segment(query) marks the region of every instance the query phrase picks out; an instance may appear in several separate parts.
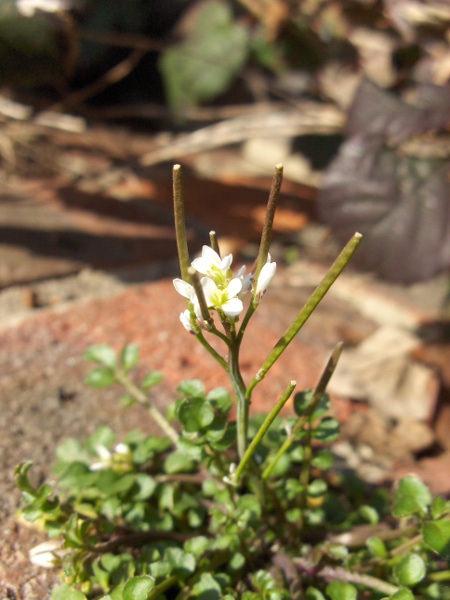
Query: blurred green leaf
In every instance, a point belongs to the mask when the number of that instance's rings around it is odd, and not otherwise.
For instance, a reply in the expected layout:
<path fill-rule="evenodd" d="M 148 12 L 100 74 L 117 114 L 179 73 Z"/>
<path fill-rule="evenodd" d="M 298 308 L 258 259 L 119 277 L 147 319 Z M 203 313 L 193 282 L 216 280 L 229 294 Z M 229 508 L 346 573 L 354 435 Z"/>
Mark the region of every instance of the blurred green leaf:
<path fill-rule="evenodd" d="M 100 345 L 93 345 L 85 352 L 84 357 L 85 360 L 97 363 L 113 371 L 117 368 L 117 358 L 115 350 L 110 346 L 106 344 Z"/>
<path fill-rule="evenodd" d="M 394 566 L 394 574 L 401 586 L 411 587 L 423 580 L 426 574 L 426 566 L 424 561 L 418 554 L 412 553 L 403 557 L 400 562 Z"/>
<path fill-rule="evenodd" d="M 160 372 L 156 371 L 152 371 L 147 374 L 144 378 L 141 384 L 142 390 L 146 391 L 152 387 L 153 387 L 159 383 L 160 383 L 163 378 L 163 374 Z"/>
<path fill-rule="evenodd" d="M 205 388 L 201 380 L 185 380 L 177 387 L 177 391 L 181 393 L 184 397 L 192 397 L 205 398 Z"/>
<path fill-rule="evenodd" d="M 428 521 L 423 524 L 422 532 L 425 543 L 433 550 L 446 558 L 450 558 L 450 519 L 440 519 L 442 520 Z"/>
<path fill-rule="evenodd" d="M 106 387 L 115 383 L 115 378 L 114 374 L 110 371 L 106 369 L 102 368 L 96 368 L 87 375 L 85 379 L 85 383 L 90 386 L 96 388 L 101 388 Z"/>
<path fill-rule="evenodd" d="M 121 352 L 121 363 L 124 370 L 127 374 L 133 367 L 135 367 L 139 361 L 139 350 L 138 346 L 134 344 L 130 344 L 123 348 Z"/>
<path fill-rule="evenodd" d="M 52 600 L 87 600 L 87 597 L 82 593 L 72 588 L 65 585 L 56 587 L 52 591 L 51 596 Z"/>
<path fill-rule="evenodd" d="M 326 586 L 326 591 L 327 595 L 333 600 L 357 600 L 357 592 L 356 588 L 352 585 L 348 583 L 339 581 L 335 581 Z"/>
<path fill-rule="evenodd" d="M 393 515 L 397 517 L 406 516 L 417 512 L 424 514 L 431 502 L 431 495 L 427 486 L 421 481 L 414 477 L 405 477 L 399 481 L 398 486 L 394 494 Z"/>
<path fill-rule="evenodd" d="M 125 585 L 123 592 L 123 600 L 147 600 L 148 595 L 150 591 L 154 588 L 154 578 L 150 576 L 146 575 L 147 576 L 134 577 L 128 581 Z"/>
<path fill-rule="evenodd" d="M 159 63 L 164 80 L 168 102 L 177 115 L 182 115 L 183 109 L 214 98 L 226 90 L 232 80 L 242 68 L 247 58 L 249 49 L 249 31 L 245 26 L 233 19 L 229 5 L 222 0 L 212 0 L 203 4 L 198 12 L 194 26 L 183 41 L 164 52 Z"/>

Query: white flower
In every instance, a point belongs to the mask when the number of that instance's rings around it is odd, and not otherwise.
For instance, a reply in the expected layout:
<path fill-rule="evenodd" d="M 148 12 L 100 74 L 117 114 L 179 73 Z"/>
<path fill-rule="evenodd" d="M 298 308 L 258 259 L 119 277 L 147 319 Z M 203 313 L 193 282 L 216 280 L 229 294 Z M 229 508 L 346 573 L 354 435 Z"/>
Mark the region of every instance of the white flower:
<path fill-rule="evenodd" d="M 94 463 L 90 467 L 90 471 L 97 471 L 109 469 L 123 470 L 127 470 L 131 467 L 132 459 L 132 455 L 130 447 L 126 444 L 120 443 L 115 446 L 114 453 L 111 453 L 104 445 L 97 445 L 96 450 L 100 460 Z"/>
<path fill-rule="evenodd" d="M 211 278 L 217 285 L 225 284 L 227 279 L 231 276 L 230 269 L 233 258 L 231 254 L 222 259 L 220 257 L 218 253 L 214 251 L 211 247 L 204 245 L 202 249 L 202 256 L 193 260 L 192 265 L 198 272 Z"/>
<path fill-rule="evenodd" d="M 204 276 L 201 281 L 207 305 L 210 307 L 223 311 L 227 316 L 234 317 L 238 316 L 243 311 L 243 302 L 237 297 L 242 288 L 242 283 L 241 279 L 237 278 L 232 279 L 224 289 L 218 287 L 213 279 Z"/>
<path fill-rule="evenodd" d="M 276 263 L 271 261 L 271 257 L 269 253 L 266 264 L 262 268 L 259 274 L 256 286 L 255 295 L 256 300 L 260 300 L 267 289 L 275 273 L 276 269 Z"/>
<path fill-rule="evenodd" d="M 61 565 L 61 559 L 56 552 L 61 550 L 61 540 L 50 540 L 33 547 L 29 552 L 29 558 L 32 564 L 45 568 L 53 568 Z"/>
<path fill-rule="evenodd" d="M 200 305 L 196 294 L 194 289 L 192 285 L 178 278 L 177 278 L 172 281 L 176 290 L 176 291 L 193 303 L 194 309 L 195 314 L 200 324 L 204 326 L 205 322 L 202 315 Z M 180 320 L 185 328 L 191 333 L 195 333 L 191 326 L 189 317 L 189 324 L 190 328 L 186 327 L 187 323 L 185 318 L 186 314 L 185 310 L 180 316 Z"/>

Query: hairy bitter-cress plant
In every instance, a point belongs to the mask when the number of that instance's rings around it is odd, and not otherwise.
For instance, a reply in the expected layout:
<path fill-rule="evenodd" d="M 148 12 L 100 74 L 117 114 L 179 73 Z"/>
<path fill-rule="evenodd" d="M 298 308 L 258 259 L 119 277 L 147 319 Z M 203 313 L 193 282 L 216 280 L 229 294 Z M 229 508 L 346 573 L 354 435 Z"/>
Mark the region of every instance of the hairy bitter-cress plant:
<path fill-rule="evenodd" d="M 200 257 L 190 261 L 186 239 L 181 169 L 174 167 L 175 218 L 181 277 L 173 282 L 176 290 L 187 299 L 187 309 L 179 316 L 182 324 L 228 374 L 235 398 L 223 388 L 206 391 L 200 380 L 184 381 L 177 387 L 177 396 L 164 415 L 152 402 L 148 392 L 162 377 L 151 371 L 138 385 L 129 375 L 140 359 L 136 345 L 128 345 L 119 355 L 107 345 L 90 347 L 85 358 L 97 364 L 86 381 L 98 389 L 116 383 L 124 387 L 123 403 L 128 406 L 137 402 L 146 406 L 161 429 L 161 437 L 132 432 L 117 443 L 114 431 L 102 426 L 86 441 L 67 440 L 57 449 L 58 496 L 48 484 L 35 488 L 27 476 L 32 463 L 20 464 L 15 473 L 24 498 L 23 516 L 29 521 L 41 523 L 51 540 L 30 550 L 31 561 L 44 567 L 59 566 L 64 584 L 52 590 L 53 600 L 149 600 L 160 598 L 183 600 L 263 600 L 450 599 L 448 558 L 450 554 L 450 503 L 441 498 L 432 498 L 426 486 L 413 476 L 400 480 L 391 497 L 384 488 L 369 488 L 350 473 L 332 473 L 333 454 L 326 446 L 339 437 L 338 423 L 328 415 L 329 399 L 325 391 L 342 349 L 338 343 L 315 389 L 294 394 L 295 417 L 280 419 L 279 412 L 294 391 L 296 381 L 289 381 L 268 415 L 249 418 L 252 393 L 304 324 L 352 256 L 362 237 L 356 233 L 247 385 L 241 375 L 239 354 L 244 334 L 276 271 L 269 252 L 273 221 L 282 179 L 282 165 L 276 167 L 258 256 L 253 272 L 232 271 L 232 255 L 222 256 L 214 231 Z M 210 344 L 211 335 L 221 340 L 223 353 Z M 236 422 L 229 420 L 229 412 L 236 401 Z"/>

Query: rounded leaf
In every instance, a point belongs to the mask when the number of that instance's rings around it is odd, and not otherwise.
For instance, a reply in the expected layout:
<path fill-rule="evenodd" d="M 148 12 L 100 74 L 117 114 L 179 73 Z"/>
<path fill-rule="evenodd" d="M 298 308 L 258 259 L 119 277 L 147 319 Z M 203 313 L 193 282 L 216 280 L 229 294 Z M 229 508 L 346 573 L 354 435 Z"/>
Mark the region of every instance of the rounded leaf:
<path fill-rule="evenodd" d="M 333 600 L 357 600 L 357 592 L 356 588 L 352 585 L 348 583 L 339 581 L 335 581 L 328 585 L 327 584 L 326 591 L 327 595 Z"/>
<path fill-rule="evenodd" d="M 96 388 L 101 388 L 106 387 L 115 383 L 115 378 L 113 374 L 109 370 L 102 368 L 96 368 L 87 375 L 85 379 L 85 383 L 90 386 Z"/>
<path fill-rule="evenodd" d="M 375 537 L 371 537 L 366 540 L 366 546 L 372 555 L 377 558 L 386 558 L 388 554 L 386 547 L 384 543 L 380 538 Z"/>
<path fill-rule="evenodd" d="M 415 596 L 413 595 L 411 591 L 405 588 L 403 588 L 398 591 L 392 595 L 391 596 L 390 595 L 388 600 L 415 600 Z"/>
<path fill-rule="evenodd" d="M 394 573 L 399 583 L 404 586 L 411 587 L 422 581 L 426 574 L 426 566 L 424 561 L 418 554 L 412 553 L 411 554 L 404 556 L 400 562 L 395 565 L 394 569 Z"/>
<path fill-rule="evenodd" d="M 115 350 L 110 346 L 106 344 L 101 345 L 93 345 L 85 352 L 84 356 L 85 360 L 91 361 L 100 364 L 109 369 L 115 370 L 117 366 L 117 359 Z"/>
<path fill-rule="evenodd" d="M 417 512 L 422 513 L 426 512 L 427 508 L 431 502 L 431 495 L 429 489 L 422 481 L 415 477 L 405 477 L 399 481 L 394 497 L 394 503 L 392 513 L 395 517 L 403 517 Z"/>
<path fill-rule="evenodd" d="M 432 550 L 446 558 L 450 558 L 450 519 L 439 519 L 441 520 L 428 521 L 423 524 L 422 531 L 424 541 Z"/>
<path fill-rule="evenodd" d="M 123 369 L 127 372 L 131 370 L 132 368 L 136 366 L 139 360 L 139 347 L 135 344 L 129 344 L 122 349 L 121 356 L 121 362 Z"/>
<path fill-rule="evenodd" d="M 154 578 L 147 575 L 145 576 L 134 577 L 128 580 L 124 587 L 123 592 L 123 600 L 147 600 L 148 595 L 150 591 L 154 588 Z"/>

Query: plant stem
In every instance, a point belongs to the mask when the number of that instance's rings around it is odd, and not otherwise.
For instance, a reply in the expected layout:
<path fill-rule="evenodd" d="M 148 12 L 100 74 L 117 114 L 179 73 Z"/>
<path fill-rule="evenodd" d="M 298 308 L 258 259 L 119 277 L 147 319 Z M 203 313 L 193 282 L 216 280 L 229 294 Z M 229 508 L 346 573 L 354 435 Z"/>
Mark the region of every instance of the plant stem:
<path fill-rule="evenodd" d="M 267 479 L 279 459 L 284 453 L 288 451 L 294 442 L 297 435 L 298 435 L 314 412 L 324 393 L 331 377 L 336 367 L 344 344 L 341 342 L 336 345 L 328 362 L 313 393 L 310 403 L 307 408 L 304 415 L 298 419 L 289 435 L 286 439 L 269 465 L 267 466 L 262 475 L 262 479 Z"/>
<path fill-rule="evenodd" d="M 261 441 L 276 417 L 291 395 L 296 385 L 296 381 L 291 381 L 275 405 L 267 416 L 242 458 L 235 473 L 235 482 L 238 484 L 246 466 Z"/>
<path fill-rule="evenodd" d="M 216 361 L 223 369 L 228 370 L 227 362 L 209 343 L 205 338 L 202 332 L 200 330 L 195 334 L 200 343 Z M 217 335 L 222 339 L 222 335 L 218 330 L 214 329 L 211 333 L 215 333 Z M 229 342 L 225 337 L 227 343 Z"/>
<path fill-rule="evenodd" d="M 338 257 L 317 287 L 292 323 L 274 347 L 251 383 L 247 390 L 247 398 L 250 399 L 252 391 L 256 386 L 265 376 L 269 370 L 295 337 L 301 328 L 314 311 L 329 289 L 341 273 L 353 255 L 362 238 L 361 234 L 355 233 L 341 252 Z"/>
<path fill-rule="evenodd" d="M 341 568 L 324 567 L 316 574 L 320 577 L 328 581 L 344 581 L 363 585 L 371 589 L 373 589 L 390 596 L 398 592 L 400 588 L 389 583 L 372 576 L 361 574 L 353 573 Z"/>
<path fill-rule="evenodd" d="M 218 242 L 216 231 L 213 230 L 209 232 L 210 241 L 210 245 L 213 250 L 219 255 L 219 258 L 221 256 L 220 252 L 220 248 Z"/>
<path fill-rule="evenodd" d="M 263 229 L 261 237 L 254 282 L 253 301 L 256 300 L 257 281 L 262 268 L 266 264 L 269 252 L 272 236 L 273 223 L 276 209 L 278 204 L 283 175 L 283 164 L 277 164 L 276 166 L 268 201 Z"/>
<path fill-rule="evenodd" d="M 180 436 L 178 434 L 172 427 L 163 415 L 150 401 L 146 394 L 140 390 L 122 371 L 117 371 L 115 374 L 116 381 L 125 387 L 132 397 L 138 402 L 146 406 L 149 411 L 150 415 L 163 431 L 171 440 L 176 445 Z"/>
<path fill-rule="evenodd" d="M 249 401 L 246 397 L 246 388 L 239 367 L 239 347 L 234 336 L 234 342 L 229 349 L 227 373 L 232 384 L 236 399 L 237 442 L 239 459 L 240 457 L 241 461 L 246 451 L 247 443 Z"/>
<path fill-rule="evenodd" d="M 177 164 L 173 168 L 173 190 L 174 204 L 175 226 L 177 247 L 180 267 L 181 278 L 185 281 L 189 281 L 188 270 L 190 264 L 185 225 L 184 196 L 183 190 L 182 173 L 181 166 Z"/>

